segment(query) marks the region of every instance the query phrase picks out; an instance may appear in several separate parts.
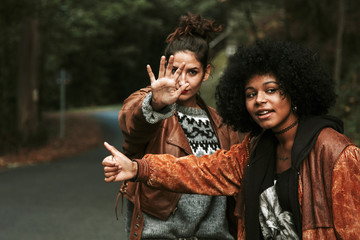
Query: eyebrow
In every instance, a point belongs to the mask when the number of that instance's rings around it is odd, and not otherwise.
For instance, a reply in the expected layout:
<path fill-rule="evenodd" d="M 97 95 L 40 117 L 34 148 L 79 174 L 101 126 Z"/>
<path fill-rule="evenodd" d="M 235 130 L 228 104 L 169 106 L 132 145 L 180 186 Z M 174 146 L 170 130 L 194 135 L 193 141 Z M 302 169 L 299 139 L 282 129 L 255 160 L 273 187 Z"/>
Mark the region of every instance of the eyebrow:
<path fill-rule="evenodd" d="M 200 69 L 202 68 L 198 67 L 194 66 L 196 67 L 188 68 L 191 69 Z M 173 65 L 173 68 L 178 68 L 178 66 Z"/>
<path fill-rule="evenodd" d="M 198 70 L 202 68 L 197 67 L 192 67 L 194 68 L 190 68 L 190 70 Z"/>
<path fill-rule="evenodd" d="M 262 85 L 265 85 L 273 83 L 278 85 L 280 84 L 276 81 L 269 81 L 267 82 L 266 82 Z"/>
<path fill-rule="evenodd" d="M 279 85 L 279 83 L 275 81 L 268 81 L 264 83 L 263 82 L 263 86 L 266 86 L 268 84 L 272 84 L 273 83 Z M 249 89 L 253 89 L 255 88 L 250 86 L 246 88 L 245 87 L 245 91 Z"/>

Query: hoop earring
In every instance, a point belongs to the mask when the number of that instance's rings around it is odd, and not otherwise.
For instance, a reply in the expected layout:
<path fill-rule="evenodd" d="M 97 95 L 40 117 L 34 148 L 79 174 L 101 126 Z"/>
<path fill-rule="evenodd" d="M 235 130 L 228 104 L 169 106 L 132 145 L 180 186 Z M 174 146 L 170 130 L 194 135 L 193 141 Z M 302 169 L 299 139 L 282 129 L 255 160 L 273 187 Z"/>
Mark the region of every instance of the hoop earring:
<path fill-rule="evenodd" d="M 297 111 L 297 106 L 293 106 L 292 109 L 292 110 L 295 114 Z"/>

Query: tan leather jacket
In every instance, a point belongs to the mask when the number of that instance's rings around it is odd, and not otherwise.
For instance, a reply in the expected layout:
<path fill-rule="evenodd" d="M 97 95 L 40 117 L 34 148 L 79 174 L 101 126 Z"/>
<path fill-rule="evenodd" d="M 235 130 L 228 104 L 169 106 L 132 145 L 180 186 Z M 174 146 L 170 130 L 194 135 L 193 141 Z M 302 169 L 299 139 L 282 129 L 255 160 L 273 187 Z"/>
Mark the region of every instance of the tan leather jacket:
<path fill-rule="evenodd" d="M 299 199 L 302 218 L 302 231 L 303 239 L 309 240 L 318 239 L 359 239 L 360 233 L 360 150 L 349 139 L 330 128 L 326 128 L 321 131 L 314 147 L 311 151 L 308 158 L 304 160 L 300 168 L 299 183 Z M 181 159 L 171 167 L 171 174 L 167 172 L 169 168 L 163 167 L 175 158 L 168 155 L 146 155 L 143 159 L 138 161 L 139 165 L 139 172 L 137 181 L 146 182 L 149 186 L 165 188 L 180 192 L 214 195 L 228 195 L 235 196 L 237 200 L 235 214 L 238 218 L 238 239 L 245 239 L 245 233 L 244 204 L 242 191 L 244 174 L 249 155 L 250 137 L 246 136 L 244 142 L 233 146 L 229 151 L 219 150 L 213 154 L 198 158 L 192 155 Z M 216 159 L 217 163 L 213 164 L 212 159 Z M 191 175 L 185 173 L 192 171 Z"/>
<path fill-rule="evenodd" d="M 145 119 L 142 112 L 142 106 L 143 100 L 150 91 L 149 87 L 140 90 L 129 96 L 124 102 L 124 104 L 119 113 L 119 124 L 124 137 L 123 151 L 130 159 L 141 158 L 147 153 L 162 154 L 166 153 L 179 157 L 185 156 L 192 153 L 191 148 L 175 114 L 169 118 L 154 124 L 148 123 Z M 130 239 L 140 239 L 143 226 L 143 218 L 142 211 L 150 214 L 160 219 L 165 220 L 176 211 L 176 206 L 182 194 L 165 191 L 156 190 L 143 184 L 130 182 L 126 182 L 126 186 L 122 185 L 121 190 L 126 198 L 134 203 L 134 209 L 130 233 Z M 219 142 L 222 149 L 230 149 L 231 146 L 240 142 L 239 135 L 226 125 L 221 122 L 221 119 L 214 109 L 207 107 L 200 97 L 198 103 L 200 107 L 206 111 Z"/>

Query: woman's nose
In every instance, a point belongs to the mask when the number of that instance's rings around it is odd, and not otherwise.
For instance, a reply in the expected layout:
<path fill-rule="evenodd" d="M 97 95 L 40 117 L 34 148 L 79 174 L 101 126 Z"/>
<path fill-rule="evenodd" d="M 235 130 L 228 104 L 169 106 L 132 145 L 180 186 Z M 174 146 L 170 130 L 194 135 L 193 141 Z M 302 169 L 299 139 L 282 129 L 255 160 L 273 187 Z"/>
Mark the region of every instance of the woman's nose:
<path fill-rule="evenodd" d="M 267 101 L 266 96 L 267 95 L 263 92 L 259 91 L 257 94 L 256 98 L 256 102 L 259 103 L 265 103 Z"/>
<path fill-rule="evenodd" d="M 179 77 L 180 78 L 179 81 L 180 86 L 184 85 L 186 82 L 186 73 L 183 72 Z"/>

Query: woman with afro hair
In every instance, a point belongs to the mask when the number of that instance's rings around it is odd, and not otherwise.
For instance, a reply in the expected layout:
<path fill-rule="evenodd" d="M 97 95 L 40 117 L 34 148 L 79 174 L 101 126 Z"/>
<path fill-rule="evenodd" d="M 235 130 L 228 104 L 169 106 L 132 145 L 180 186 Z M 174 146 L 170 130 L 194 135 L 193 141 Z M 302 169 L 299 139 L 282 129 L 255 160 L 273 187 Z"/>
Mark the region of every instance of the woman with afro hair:
<path fill-rule="evenodd" d="M 130 160 L 106 142 L 105 145 L 111 153 L 103 162 L 106 182 L 133 179 L 153 187 L 179 192 L 188 192 L 209 195 L 224 195 L 233 196 L 236 200 L 235 214 L 238 220 L 238 239 L 358 239 L 360 235 L 360 150 L 343 133 L 343 125 L 341 120 L 326 113 L 334 105 L 336 97 L 333 81 L 312 52 L 293 43 L 272 41 L 258 41 L 254 45 L 240 48 L 229 60 L 229 64 L 222 77 L 216 91 L 217 107 L 223 121 L 237 130 L 248 133 L 243 142 L 232 146 L 230 150 L 218 150 L 212 155 L 205 155 L 199 158 L 192 155 L 181 158 L 176 158 L 170 155 L 147 155 L 140 160 Z"/>

